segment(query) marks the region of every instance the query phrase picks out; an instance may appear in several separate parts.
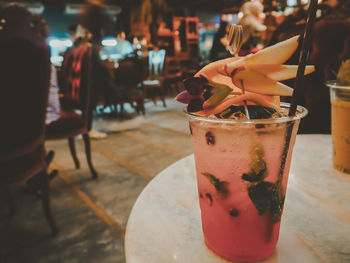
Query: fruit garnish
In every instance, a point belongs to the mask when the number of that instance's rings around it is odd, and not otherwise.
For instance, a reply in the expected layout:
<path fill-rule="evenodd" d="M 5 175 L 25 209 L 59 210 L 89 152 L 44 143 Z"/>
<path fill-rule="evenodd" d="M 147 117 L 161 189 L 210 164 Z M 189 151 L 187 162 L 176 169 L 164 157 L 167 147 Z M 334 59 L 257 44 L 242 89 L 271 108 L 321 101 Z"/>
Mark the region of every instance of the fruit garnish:
<path fill-rule="evenodd" d="M 349 86 L 350 84 L 350 59 L 349 59 L 342 63 L 339 69 L 337 76 L 337 81 L 336 81 L 338 85 Z"/>
<path fill-rule="evenodd" d="M 206 109 L 211 108 L 217 105 L 218 104 L 229 95 L 232 90 L 225 84 L 219 83 L 207 78 L 207 77 L 204 73 L 200 75 L 208 80 L 209 82 L 209 84 L 214 88 L 211 90 L 212 94 L 203 104 L 203 108 Z"/>
<path fill-rule="evenodd" d="M 287 96 L 291 96 L 293 92 L 293 89 L 264 75 L 263 74 L 252 69 L 253 68 L 246 68 L 232 75 L 232 81 L 237 87 L 241 88 L 240 80 L 244 80 L 244 86 L 246 91 L 262 94 L 270 95 Z"/>
<path fill-rule="evenodd" d="M 276 81 L 280 81 L 295 78 L 298 66 L 294 65 L 283 65 L 265 64 L 262 64 L 258 65 L 253 65 L 249 66 L 249 68 L 257 72 L 262 74 L 271 79 Z M 314 70 L 314 66 L 306 66 L 304 74 L 309 74 L 313 72 Z"/>
<path fill-rule="evenodd" d="M 226 84 L 219 83 L 207 78 L 205 74 L 201 74 L 200 77 L 192 77 L 188 78 L 184 81 L 185 91 L 184 91 L 177 95 L 176 99 L 180 102 L 188 104 L 187 112 L 195 112 L 199 110 L 210 108 L 214 107 L 227 97 L 227 96 L 232 90 Z"/>
<path fill-rule="evenodd" d="M 176 100 L 183 103 L 188 104 L 187 111 L 190 112 L 194 112 L 202 110 L 204 101 L 210 97 L 211 97 L 211 93 L 212 87 L 208 85 L 210 84 L 206 78 L 200 77 L 191 77 L 184 80 L 184 82 L 185 90 L 176 96 Z"/>
<path fill-rule="evenodd" d="M 232 105 L 243 105 L 245 101 L 249 105 L 258 105 L 279 110 L 279 96 L 292 96 L 293 89 L 279 82 L 280 81 L 297 77 L 296 76 L 298 66 L 281 65 L 294 53 L 298 46 L 299 35 L 266 48 L 254 54 L 243 57 L 234 57 L 222 60 L 216 61 L 207 65 L 195 74 L 195 78 L 201 77 L 206 80 L 210 89 L 206 96 L 195 94 L 196 98 L 189 98 L 188 94 L 193 95 L 188 87 L 192 82 L 185 79 L 185 85 L 186 91 L 177 95 L 176 100 L 184 103 L 188 103 L 188 112 L 194 112 L 201 116 L 207 116 L 220 113 Z M 304 74 L 311 74 L 314 70 L 314 66 L 306 66 Z M 243 90 L 242 83 L 244 83 L 244 93 Z"/>
<path fill-rule="evenodd" d="M 265 64 L 280 65 L 287 61 L 293 54 L 297 48 L 298 44 L 299 36 L 295 36 L 291 38 L 273 45 L 261 50 L 257 53 L 248 55 L 237 61 L 227 64 L 225 68 L 226 73 L 230 74 L 236 68 L 242 66 L 258 65 Z"/>

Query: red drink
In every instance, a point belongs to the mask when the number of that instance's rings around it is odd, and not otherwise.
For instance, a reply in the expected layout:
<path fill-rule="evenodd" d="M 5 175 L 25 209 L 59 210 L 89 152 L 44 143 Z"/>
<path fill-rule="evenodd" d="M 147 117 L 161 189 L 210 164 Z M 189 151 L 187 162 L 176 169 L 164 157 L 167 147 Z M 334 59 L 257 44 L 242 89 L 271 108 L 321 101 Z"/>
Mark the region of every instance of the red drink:
<path fill-rule="evenodd" d="M 273 119 L 240 120 L 224 119 L 212 119 L 188 114 L 192 136 L 194 151 L 200 204 L 202 219 L 202 224 L 206 245 L 218 255 L 228 260 L 243 262 L 253 262 L 267 258 L 272 254 L 278 241 L 280 222 L 286 190 L 292 151 L 300 119 L 306 115 L 306 109 L 299 107 L 296 117 L 285 117 Z M 286 143 L 287 126 L 294 125 L 284 169 L 281 174 L 281 162 Z M 287 106 L 283 104 L 282 109 L 286 110 Z"/>

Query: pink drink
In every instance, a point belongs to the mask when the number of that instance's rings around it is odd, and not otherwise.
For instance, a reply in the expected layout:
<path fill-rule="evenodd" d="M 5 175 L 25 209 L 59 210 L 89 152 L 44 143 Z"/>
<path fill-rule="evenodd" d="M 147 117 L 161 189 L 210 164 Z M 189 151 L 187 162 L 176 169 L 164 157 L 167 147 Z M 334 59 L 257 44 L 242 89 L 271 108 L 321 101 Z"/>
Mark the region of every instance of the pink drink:
<path fill-rule="evenodd" d="M 306 110 L 300 107 L 296 117 L 291 118 L 287 117 L 272 119 L 242 121 L 222 119 L 221 120 L 198 117 L 188 114 L 192 136 L 194 151 L 203 229 L 206 245 L 218 255 L 228 260 L 243 262 L 253 262 L 267 258 L 273 253 L 278 240 L 280 223 L 287 183 L 292 152 L 300 119 L 306 115 Z M 283 172 L 280 176 L 280 169 L 283 151 L 285 150 L 287 126 L 294 124 L 288 153 Z"/>

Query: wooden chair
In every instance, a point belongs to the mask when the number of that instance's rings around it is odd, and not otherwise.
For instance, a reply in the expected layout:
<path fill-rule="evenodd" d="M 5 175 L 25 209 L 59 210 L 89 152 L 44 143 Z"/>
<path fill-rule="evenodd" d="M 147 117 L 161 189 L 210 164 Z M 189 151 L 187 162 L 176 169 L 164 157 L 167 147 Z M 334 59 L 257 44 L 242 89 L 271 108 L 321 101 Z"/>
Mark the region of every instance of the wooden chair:
<path fill-rule="evenodd" d="M 163 72 L 164 74 L 165 49 L 159 50 L 153 50 L 149 51 L 149 61 L 148 65 L 149 65 L 148 75 L 147 79 L 142 82 L 142 85 L 147 97 L 152 99 L 156 106 L 156 97 L 159 96 L 163 103 L 163 106 L 166 107 L 165 98 L 165 91 L 163 85 L 164 77 Z"/>
<path fill-rule="evenodd" d="M 166 58 L 165 62 L 164 77 L 164 86 L 167 90 L 167 94 L 178 94 L 183 85 L 182 80 L 183 82 L 183 73 L 182 69 L 180 65 L 180 61 L 178 59 L 174 58 Z"/>
<path fill-rule="evenodd" d="M 47 169 L 45 158 L 44 138 L 45 132 L 45 119 L 50 73 L 50 69 L 49 50 L 46 44 L 26 36 L 15 35 L 8 38 L 0 34 L 0 79 L 1 83 L 0 88 L 1 93 L 0 100 L 0 113 L 2 126 L 0 132 L 0 190 L 5 189 L 9 196 L 10 209 L 12 216 L 15 212 L 15 208 L 13 196 L 11 189 L 14 186 L 26 182 L 30 179 L 34 178 L 42 192 L 41 196 L 44 213 L 53 235 L 57 233 L 57 227 L 51 214 L 49 198 L 49 191 Z"/>
<path fill-rule="evenodd" d="M 63 68 L 65 91 L 64 97 L 62 99 L 62 109 L 60 118 L 46 126 L 46 140 L 68 139 L 70 151 L 76 168 L 80 169 L 80 163 L 76 155 L 75 142 L 74 137 L 78 135 L 82 135 L 85 146 L 85 151 L 88 164 L 93 179 L 97 178 L 98 174 L 93 165 L 91 159 L 91 151 L 90 138 L 88 132 L 88 127 L 89 115 L 91 110 L 89 106 L 90 87 L 91 55 L 91 48 L 88 43 L 81 43 L 79 46 L 71 50 L 67 56 L 64 62 Z M 80 110 L 80 114 L 76 112 Z"/>
<path fill-rule="evenodd" d="M 118 103 L 120 104 L 121 119 L 124 115 L 124 103 L 128 102 L 134 109 L 135 107 L 137 114 L 141 113 L 145 115 L 144 99 L 144 95 L 143 91 L 139 87 L 142 81 L 143 75 L 143 61 L 136 57 L 129 57 L 118 62 L 119 66 L 114 70 L 114 74 L 117 90 Z"/>

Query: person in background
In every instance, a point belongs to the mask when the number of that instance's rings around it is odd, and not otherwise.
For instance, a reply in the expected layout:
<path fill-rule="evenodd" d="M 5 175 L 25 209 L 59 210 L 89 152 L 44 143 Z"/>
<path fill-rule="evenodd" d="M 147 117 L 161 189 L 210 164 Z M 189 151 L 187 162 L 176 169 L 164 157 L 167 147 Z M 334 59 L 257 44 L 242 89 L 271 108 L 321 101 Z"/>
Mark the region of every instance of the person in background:
<path fill-rule="evenodd" d="M 47 125 L 56 120 L 60 117 L 60 111 L 59 92 L 59 88 L 57 80 L 57 75 L 56 68 L 51 63 L 51 70 L 49 90 L 48 101 L 45 124 Z M 45 20 L 41 16 L 34 14 L 32 17 L 32 22 L 34 27 L 34 31 L 39 39 L 46 41 L 50 34 L 49 28 Z"/>
<path fill-rule="evenodd" d="M 229 44 L 227 38 L 226 40 L 226 35 L 229 29 L 229 24 L 225 21 L 221 21 L 219 28 L 214 37 L 212 47 L 210 51 L 209 60 L 213 61 L 226 58 L 231 56 L 227 48 L 228 44 Z"/>
<path fill-rule="evenodd" d="M 302 34 L 305 28 L 306 19 L 307 15 L 307 10 L 303 7 L 299 7 L 294 10 L 291 14 L 286 17 L 282 23 L 278 25 L 276 29 L 273 33 L 268 42 L 269 46 L 285 40 L 298 34 Z M 298 61 L 292 61 L 298 65 Z"/>
<path fill-rule="evenodd" d="M 324 133 L 329 134 L 331 131 L 331 109 L 329 88 L 325 84 L 327 81 L 336 79 L 336 75 L 342 62 L 350 58 L 350 20 L 343 19 L 340 15 L 343 11 L 333 9 L 332 11 L 336 11 L 338 16 L 329 14 L 316 22 L 312 30 L 312 47 L 309 58 L 309 64 L 315 65 L 315 71 L 303 81 L 302 92 L 298 98 L 299 104 L 308 109 L 308 115 L 300 122 L 299 133 Z"/>
<path fill-rule="evenodd" d="M 73 43 L 75 42 L 76 38 L 76 33 L 78 25 L 76 24 L 70 24 L 68 27 L 68 33 L 71 37 Z"/>
<path fill-rule="evenodd" d="M 48 125 L 53 122 L 60 118 L 60 113 L 59 88 L 57 77 L 57 72 L 55 67 L 51 62 L 50 85 L 49 83 L 48 101 L 46 111 L 46 115 L 45 124 Z M 39 40 L 46 41 L 50 34 L 50 30 L 45 20 L 39 15 L 33 14 L 32 17 L 32 21 L 34 32 Z M 45 160 L 48 166 L 54 158 L 54 151 L 50 150 L 47 154 Z M 58 171 L 54 169 L 49 174 L 49 180 L 51 180 L 57 175 Z M 34 189 L 36 184 L 35 178 L 28 181 L 28 185 Z"/>
<path fill-rule="evenodd" d="M 264 6 L 260 1 L 256 0 L 252 0 L 244 3 L 241 8 L 241 11 L 243 15 L 238 21 L 238 25 L 242 25 L 243 29 L 243 38 L 242 42 L 243 44 L 239 55 L 246 55 L 250 53 L 254 53 L 258 51 L 258 45 L 261 41 L 261 33 L 266 30 L 266 26 L 262 22 Z"/>
<path fill-rule="evenodd" d="M 85 39 L 86 38 L 86 34 L 84 28 L 79 24 L 72 24 L 68 26 L 68 32 L 71 38 L 72 43 L 73 43 L 71 47 L 68 47 L 65 51 L 63 56 L 64 56 L 69 53 L 70 50 L 73 49 L 79 45 L 81 41 Z"/>
<path fill-rule="evenodd" d="M 308 109 L 308 115 L 301 120 L 298 133 L 316 133 L 329 134 L 331 131 L 331 110 L 329 88 L 325 85 L 325 81 L 334 80 L 341 64 L 345 59 L 350 58 L 350 6 L 349 1 L 343 0 L 338 1 L 325 1 L 317 7 L 321 11 L 312 29 L 312 43 L 308 60 L 308 64 L 315 66 L 315 71 L 307 76 L 306 75 L 301 88 L 302 92 L 298 95 L 297 100 L 298 104 Z M 301 7 L 290 15 L 279 25 L 270 41 L 270 45 L 280 42 L 296 35 L 302 35 L 305 29 L 307 10 Z M 301 42 L 295 53 L 286 62 L 286 64 L 298 64 L 301 47 Z M 283 83 L 293 88 L 296 80 L 286 80 Z"/>
<path fill-rule="evenodd" d="M 100 98 L 108 100 L 113 96 L 111 86 L 110 88 L 109 74 L 109 70 L 100 58 L 101 42 L 104 35 L 104 29 L 108 21 L 108 18 L 105 13 L 105 6 L 103 0 L 87 0 L 84 11 L 80 18 L 81 25 L 88 30 L 91 35 L 90 39 L 92 46 L 92 70 L 90 100 L 89 122 L 88 126 L 90 139 L 102 139 L 107 138 L 107 134 L 93 129 L 93 109 L 96 108 L 99 96 Z"/>
<path fill-rule="evenodd" d="M 118 33 L 116 37 L 117 42 L 116 49 L 116 53 L 121 55 L 122 58 L 124 58 L 129 55 L 132 54 L 133 54 L 134 50 L 131 44 L 127 39 L 126 41 L 126 36 L 124 31 L 122 31 Z"/>

